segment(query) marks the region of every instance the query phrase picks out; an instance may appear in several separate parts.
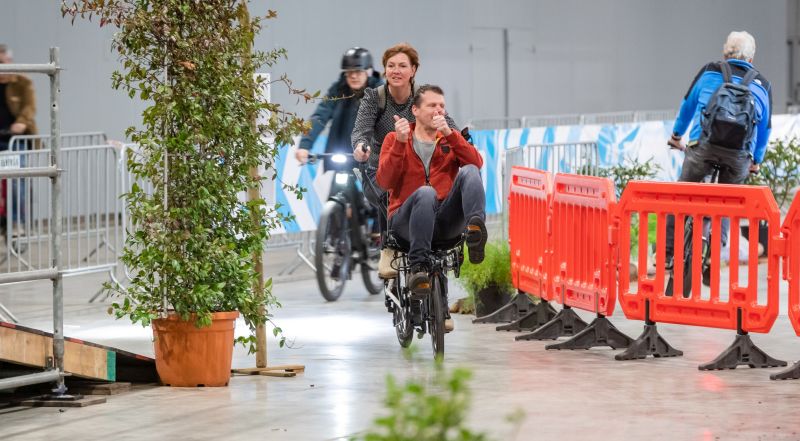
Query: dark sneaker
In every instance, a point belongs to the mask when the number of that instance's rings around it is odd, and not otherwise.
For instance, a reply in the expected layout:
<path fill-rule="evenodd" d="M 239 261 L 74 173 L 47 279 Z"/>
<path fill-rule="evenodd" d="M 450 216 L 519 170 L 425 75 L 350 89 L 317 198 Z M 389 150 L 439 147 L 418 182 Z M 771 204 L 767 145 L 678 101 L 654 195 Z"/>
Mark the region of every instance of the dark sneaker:
<path fill-rule="evenodd" d="M 413 298 L 423 298 L 429 295 L 431 291 L 431 283 L 428 268 L 422 265 L 414 265 L 409 273 L 406 284 L 410 291 Z"/>
<path fill-rule="evenodd" d="M 484 250 L 488 235 L 484 221 L 479 216 L 473 216 L 467 223 L 466 242 L 469 252 L 469 259 L 472 264 L 480 264 L 484 259 Z"/>

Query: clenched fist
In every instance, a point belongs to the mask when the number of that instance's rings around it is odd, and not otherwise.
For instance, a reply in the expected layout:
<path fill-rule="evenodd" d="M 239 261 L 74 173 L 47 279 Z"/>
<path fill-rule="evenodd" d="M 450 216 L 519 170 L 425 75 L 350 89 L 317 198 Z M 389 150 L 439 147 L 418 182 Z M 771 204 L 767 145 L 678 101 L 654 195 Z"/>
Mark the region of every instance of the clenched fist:
<path fill-rule="evenodd" d="M 452 131 L 448 125 L 444 115 L 434 115 L 432 121 L 433 121 L 433 125 L 437 131 L 441 133 L 446 137 L 450 135 Z"/>
<path fill-rule="evenodd" d="M 395 125 L 396 139 L 400 142 L 404 143 L 408 141 L 409 133 L 410 135 L 410 125 L 407 119 L 401 118 L 397 115 L 394 115 Z"/>

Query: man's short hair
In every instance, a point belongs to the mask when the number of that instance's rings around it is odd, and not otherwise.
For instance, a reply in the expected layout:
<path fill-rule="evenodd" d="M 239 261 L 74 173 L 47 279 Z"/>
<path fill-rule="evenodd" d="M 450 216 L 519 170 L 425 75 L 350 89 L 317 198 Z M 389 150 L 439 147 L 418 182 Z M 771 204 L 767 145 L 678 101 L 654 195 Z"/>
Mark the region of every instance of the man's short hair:
<path fill-rule="evenodd" d="M 436 85 L 426 84 L 419 87 L 415 93 L 413 97 L 413 101 L 412 102 L 413 106 L 419 107 L 421 103 L 422 99 L 422 95 L 427 92 L 432 92 L 443 96 L 445 95 L 442 89 Z"/>
<path fill-rule="evenodd" d="M 734 31 L 729 34 L 723 48 L 723 56 L 727 59 L 737 59 L 747 61 L 753 59 L 756 49 L 756 45 L 754 37 L 746 31 Z"/>

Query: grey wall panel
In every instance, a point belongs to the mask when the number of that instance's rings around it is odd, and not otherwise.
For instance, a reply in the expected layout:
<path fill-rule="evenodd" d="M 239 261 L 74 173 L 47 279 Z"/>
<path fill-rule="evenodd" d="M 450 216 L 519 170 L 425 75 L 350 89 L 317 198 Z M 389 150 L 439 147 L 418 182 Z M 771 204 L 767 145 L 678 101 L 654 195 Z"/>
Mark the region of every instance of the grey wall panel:
<path fill-rule="evenodd" d="M 503 101 L 490 93 L 476 94 L 474 79 L 492 77 L 498 66 L 484 66 L 476 73 L 470 46 L 474 28 L 509 29 L 509 111 L 512 117 L 524 114 L 583 113 L 641 109 L 676 108 L 697 69 L 706 62 L 720 57 L 723 40 L 730 30 L 746 29 L 757 38 L 756 66 L 773 82 L 776 109 L 784 110 L 788 91 L 787 0 L 760 1 L 744 0 L 500 0 L 493 2 L 474 0 L 407 0 L 400 5 L 385 1 L 339 0 L 254 0 L 253 13 L 271 8 L 278 11 L 279 19 L 269 22 L 257 42 L 258 48 L 286 47 L 290 58 L 277 64 L 272 73 L 290 75 L 296 87 L 325 90 L 336 77 L 340 55 L 347 48 L 357 44 L 371 49 L 378 60 L 383 49 L 399 41 L 408 41 L 419 49 L 422 60 L 418 81 L 443 84 L 451 113 L 459 124 L 474 116 L 492 116 Z M 118 139 L 126 127 L 138 122 L 143 103 L 130 102 L 122 93 L 111 90 L 109 76 L 118 63 L 110 48 L 111 28 L 98 29 L 96 23 L 76 21 L 74 26 L 60 16 L 57 0 L 1 0 L 0 41 L 11 45 L 19 62 L 45 62 L 48 46 L 61 46 L 63 63 L 67 68 L 62 81 L 64 118 L 63 131 L 101 130 Z M 306 117 L 313 109 L 313 104 L 299 103 L 277 84 L 273 89 L 273 99 Z M 40 126 L 47 128 L 47 80 L 43 77 L 36 80 Z M 476 109 L 490 109 L 492 114 L 478 115 Z"/>

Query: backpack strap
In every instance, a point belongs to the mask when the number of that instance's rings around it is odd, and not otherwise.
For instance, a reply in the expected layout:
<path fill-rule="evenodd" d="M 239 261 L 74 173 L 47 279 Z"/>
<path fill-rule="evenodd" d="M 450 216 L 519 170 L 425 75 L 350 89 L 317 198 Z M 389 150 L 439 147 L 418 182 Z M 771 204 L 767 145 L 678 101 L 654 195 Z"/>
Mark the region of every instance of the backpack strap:
<path fill-rule="evenodd" d="M 377 88 L 378 110 L 375 121 L 379 121 L 385 112 L 387 104 L 388 88 L 388 84 L 384 82 L 384 85 Z M 419 88 L 415 82 L 412 87 L 412 97 L 415 95 Z"/>
<path fill-rule="evenodd" d="M 755 68 L 751 68 L 746 74 L 743 78 L 741 82 L 742 87 L 743 86 L 748 86 L 759 74 L 759 73 Z"/>
<path fill-rule="evenodd" d="M 722 61 L 718 63 L 722 76 L 723 80 L 723 83 L 730 83 L 732 80 L 732 71 L 730 65 L 726 62 L 728 61 Z"/>
<path fill-rule="evenodd" d="M 375 120 L 376 122 L 381 119 L 386 108 L 386 104 L 388 91 L 387 89 L 388 85 L 385 83 L 384 85 L 377 88 L 378 110 Z"/>

